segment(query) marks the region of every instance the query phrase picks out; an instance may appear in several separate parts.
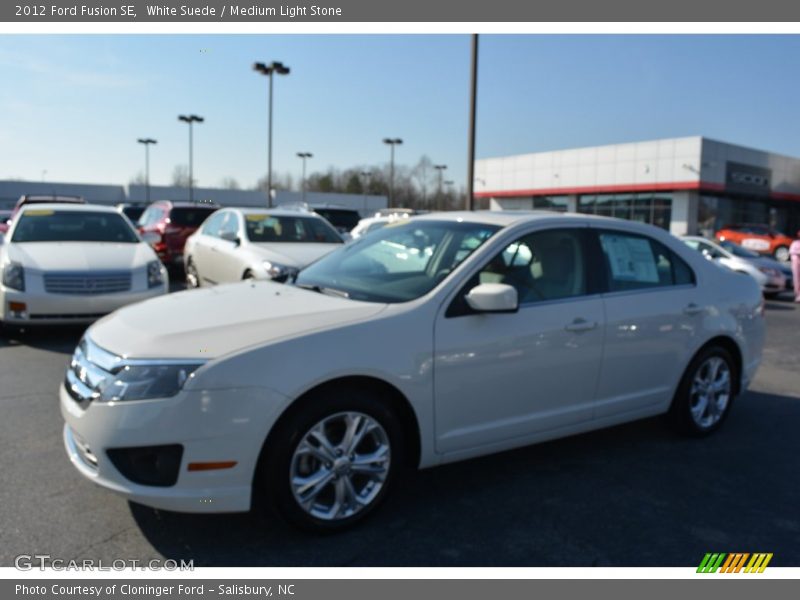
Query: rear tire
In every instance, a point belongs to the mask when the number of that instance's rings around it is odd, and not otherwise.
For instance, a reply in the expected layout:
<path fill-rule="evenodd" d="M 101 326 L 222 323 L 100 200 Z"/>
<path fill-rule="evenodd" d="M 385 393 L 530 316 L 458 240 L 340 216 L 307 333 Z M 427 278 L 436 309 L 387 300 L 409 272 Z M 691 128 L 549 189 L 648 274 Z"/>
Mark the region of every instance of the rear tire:
<path fill-rule="evenodd" d="M 696 355 L 687 368 L 676 392 L 669 414 L 673 426 L 681 433 L 697 437 L 711 434 L 719 428 L 727 417 L 735 397 L 735 382 L 739 375 L 735 362 L 729 352 L 723 347 L 714 345 L 706 348 Z"/>
<path fill-rule="evenodd" d="M 405 448 L 401 423 L 391 409 L 372 393 L 358 387 L 325 388 L 314 392 L 301 401 L 277 424 L 262 452 L 254 484 L 254 496 L 258 507 L 276 509 L 279 514 L 299 528 L 316 533 L 331 533 L 351 527 L 371 514 L 385 499 L 405 464 Z"/>
<path fill-rule="evenodd" d="M 790 256 L 789 252 L 789 248 L 785 246 L 780 246 L 775 249 L 774 254 L 775 259 L 781 262 L 785 262 L 789 260 Z"/>

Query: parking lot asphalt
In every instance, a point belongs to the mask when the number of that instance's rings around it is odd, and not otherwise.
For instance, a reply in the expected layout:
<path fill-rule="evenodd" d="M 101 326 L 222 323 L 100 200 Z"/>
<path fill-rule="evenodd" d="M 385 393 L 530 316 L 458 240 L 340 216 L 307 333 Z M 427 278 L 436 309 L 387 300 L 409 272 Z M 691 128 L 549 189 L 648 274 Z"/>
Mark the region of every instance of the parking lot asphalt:
<path fill-rule="evenodd" d="M 767 302 L 768 336 L 764 362 L 748 394 L 738 399 L 726 424 L 716 435 L 701 440 L 678 437 L 658 418 L 412 474 L 401 489 L 374 516 L 355 529 L 342 534 L 321 537 L 300 533 L 274 518 L 261 519 L 247 514 L 189 515 L 158 511 L 131 503 L 88 482 L 73 469 L 63 449 L 56 391 L 82 329 L 65 328 L 0 333 L 0 566 L 11 566 L 19 554 L 44 554 L 63 559 L 192 559 L 196 566 L 695 566 L 706 552 L 773 552 L 773 566 L 800 566 L 800 351 L 800 307 L 787 299 Z"/>

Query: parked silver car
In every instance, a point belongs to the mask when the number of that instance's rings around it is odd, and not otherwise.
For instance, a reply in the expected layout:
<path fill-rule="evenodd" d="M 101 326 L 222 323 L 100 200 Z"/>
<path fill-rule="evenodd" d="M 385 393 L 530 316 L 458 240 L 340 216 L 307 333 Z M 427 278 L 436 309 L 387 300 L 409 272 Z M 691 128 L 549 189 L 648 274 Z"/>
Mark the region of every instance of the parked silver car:
<path fill-rule="evenodd" d="M 765 296 L 773 297 L 787 289 L 787 279 L 778 261 L 761 255 L 728 241 L 718 243 L 699 236 L 684 236 L 683 240 L 687 245 L 700 252 L 707 258 L 738 272 L 745 273 L 755 278 L 761 287 Z"/>
<path fill-rule="evenodd" d="M 217 211 L 207 218 L 200 228 L 187 239 L 184 251 L 186 278 L 188 287 L 198 287 L 248 279 L 269 279 L 282 283 L 302 268 L 342 245 L 343 240 L 339 233 L 322 217 L 312 212 L 282 209 L 240 208 L 226 208 Z"/>

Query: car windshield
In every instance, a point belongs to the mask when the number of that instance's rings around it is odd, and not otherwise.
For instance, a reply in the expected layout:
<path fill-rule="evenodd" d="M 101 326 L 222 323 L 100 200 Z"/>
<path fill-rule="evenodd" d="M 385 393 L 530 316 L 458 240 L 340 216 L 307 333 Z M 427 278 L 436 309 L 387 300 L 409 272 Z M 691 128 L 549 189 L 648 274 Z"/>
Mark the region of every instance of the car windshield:
<path fill-rule="evenodd" d="M 342 239 L 329 225 L 319 218 L 300 216 L 278 216 L 265 213 L 251 214 L 245 215 L 247 236 L 251 242 L 292 243 L 342 243 Z"/>
<path fill-rule="evenodd" d="M 170 223 L 176 226 L 187 227 L 197 227 L 211 214 L 218 209 L 214 207 L 175 207 L 169 212 Z"/>
<path fill-rule="evenodd" d="M 753 251 L 747 249 L 739 245 L 729 241 L 723 241 L 719 244 L 728 251 L 738 257 L 745 258 L 758 258 L 761 256 L 759 254 Z"/>
<path fill-rule="evenodd" d="M 393 303 L 411 301 L 427 293 L 435 287 L 464 260 L 496 232 L 500 228 L 489 224 L 448 221 L 409 221 L 403 220 L 387 226 L 328 255 L 300 272 L 296 278 L 295 285 L 324 293 L 329 293 L 363 301 Z"/>
<path fill-rule="evenodd" d="M 19 243 L 30 242 L 95 242 L 136 243 L 140 241 L 135 232 L 124 218 L 119 213 L 79 211 L 62 211 L 47 209 L 32 209 L 22 213 L 10 241 Z"/>

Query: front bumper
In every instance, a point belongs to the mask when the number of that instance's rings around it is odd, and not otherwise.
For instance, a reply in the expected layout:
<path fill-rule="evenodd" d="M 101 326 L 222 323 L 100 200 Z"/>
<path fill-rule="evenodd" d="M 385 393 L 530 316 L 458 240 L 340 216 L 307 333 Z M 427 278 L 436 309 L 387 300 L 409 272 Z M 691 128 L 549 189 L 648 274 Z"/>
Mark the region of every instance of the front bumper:
<path fill-rule="evenodd" d="M 244 388 L 208 391 L 183 391 L 174 397 L 154 400 L 111 402 L 90 402 L 83 408 L 70 396 L 62 384 L 59 393 L 61 412 L 65 422 L 63 434 L 66 451 L 74 467 L 88 479 L 133 501 L 156 508 L 181 512 L 204 513 L 246 511 L 250 509 L 252 481 L 261 448 L 274 421 L 286 405 L 286 399 L 276 392 L 263 388 Z M 169 486 L 141 485 L 128 480 L 115 466 L 107 453 L 108 449 L 158 446 L 179 443 L 183 449 L 176 482 Z M 219 470 L 189 471 L 188 464 L 193 463 L 236 462 L 234 467 Z"/>
<path fill-rule="evenodd" d="M 168 284 L 166 280 L 163 284 L 150 289 L 101 295 L 77 295 L 55 294 L 32 290 L 23 292 L 0 286 L 0 321 L 18 325 L 89 323 L 126 305 L 156 297 L 168 293 Z M 11 310 L 11 303 L 25 303 L 26 309 L 22 315 Z"/>

